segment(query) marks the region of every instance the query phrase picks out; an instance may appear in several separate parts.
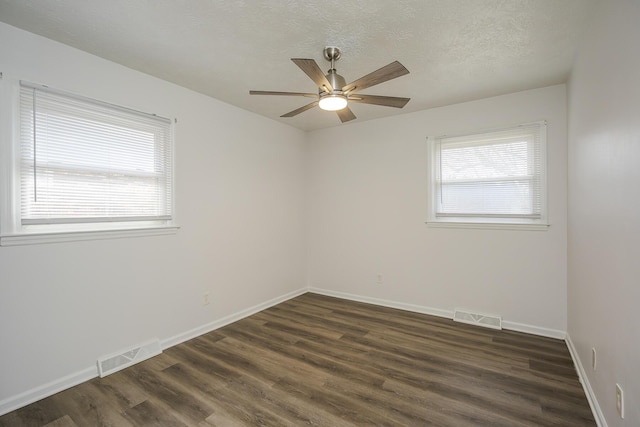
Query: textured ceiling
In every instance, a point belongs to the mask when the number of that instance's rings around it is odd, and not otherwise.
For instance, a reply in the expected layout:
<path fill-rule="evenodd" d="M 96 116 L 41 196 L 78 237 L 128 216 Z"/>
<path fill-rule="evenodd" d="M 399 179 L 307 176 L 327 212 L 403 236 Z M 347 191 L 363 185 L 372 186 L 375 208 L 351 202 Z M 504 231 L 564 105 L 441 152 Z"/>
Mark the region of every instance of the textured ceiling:
<path fill-rule="evenodd" d="M 324 46 L 339 46 L 344 54 L 335 68 L 350 82 L 395 60 L 408 67 L 410 74 L 365 90 L 366 94 L 408 97 L 413 98 L 404 109 L 358 104 L 351 107 L 360 121 L 566 82 L 580 35 L 595 0 L 108 0 L 0 0 L 0 21 L 46 37 L 208 95 L 245 109 L 305 130 L 341 125 L 336 114 L 315 108 L 292 118 L 278 117 L 309 102 L 308 98 L 248 95 L 249 89 L 282 91 L 315 92 L 316 86 L 289 58 L 314 58 L 323 70 L 330 68 L 322 55 Z"/>

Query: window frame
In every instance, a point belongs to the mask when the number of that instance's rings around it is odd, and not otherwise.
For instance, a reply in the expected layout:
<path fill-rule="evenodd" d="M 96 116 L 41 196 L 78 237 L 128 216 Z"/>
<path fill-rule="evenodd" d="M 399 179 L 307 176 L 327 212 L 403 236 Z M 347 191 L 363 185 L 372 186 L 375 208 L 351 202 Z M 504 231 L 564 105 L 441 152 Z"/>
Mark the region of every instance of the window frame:
<path fill-rule="evenodd" d="M 169 166 L 170 170 L 169 184 L 171 193 L 170 202 L 171 217 L 163 220 L 155 220 L 115 221 L 102 219 L 99 223 L 81 219 L 72 222 L 43 224 L 23 224 L 21 208 L 21 171 L 20 96 L 21 85 L 19 80 L 0 76 L 0 246 L 7 246 L 105 239 L 175 234 L 179 228 L 176 221 L 175 200 L 175 120 L 170 120 L 170 131 L 169 152 L 171 157 Z M 84 96 L 56 89 L 50 89 L 46 86 L 25 82 L 29 86 L 42 87 L 51 92 L 93 103 L 105 105 L 134 114 L 153 115 Z"/>
<path fill-rule="evenodd" d="M 427 139 L 427 217 L 425 222 L 430 227 L 457 228 L 504 229 L 527 230 L 547 230 L 549 226 L 547 199 L 548 195 L 547 176 L 547 122 L 543 120 L 498 128 L 485 129 L 479 131 L 434 137 L 430 135 Z M 540 159 L 540 198 L 540 219 L 528 218 L 524 215 L 496 214 L 475 215 L 471 213 L 467 214 L 446 214 L 437 212 L 440 180 L 439 174 L 440 165 L 437 164 L 438 154 L 438 144 L 444 139 L 466 138 L 487 139 L 493 134 L 515 130 L 529 126 L 538 126 L 538 147 Z M 471 179 L 470 182 L 496 182 L 501 180 L 497 178 L 492 180 L 482 179 Z"/>

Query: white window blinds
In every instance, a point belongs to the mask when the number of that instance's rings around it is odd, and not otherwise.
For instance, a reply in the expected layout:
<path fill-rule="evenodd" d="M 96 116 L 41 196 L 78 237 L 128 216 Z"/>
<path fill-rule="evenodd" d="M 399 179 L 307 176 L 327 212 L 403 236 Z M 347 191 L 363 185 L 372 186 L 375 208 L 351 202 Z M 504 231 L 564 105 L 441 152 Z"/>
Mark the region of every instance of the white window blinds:
<path fill-rule="evenodd" d="M 461 221 L 488 221 L 499 219 L 511 222 L 536 223 L 544 219 L 545 177 L 544 169 L 545 165 L 544 144 L 546 132 L 544 123 L 534 123 L 498 131 L 472 135 L 436 138 L 433 145 L 432 164 L 434 175 L 434 214 L 436 219 L 457 218 Z"/>
<path fill-rule="evenodd" d="M 20 95 L 20 147 L 21 221 L 23 225 L 143 221 L 169 221 L 172 216 L 172 134 L 170 120 L 143 113 L 21 82 Z"/>

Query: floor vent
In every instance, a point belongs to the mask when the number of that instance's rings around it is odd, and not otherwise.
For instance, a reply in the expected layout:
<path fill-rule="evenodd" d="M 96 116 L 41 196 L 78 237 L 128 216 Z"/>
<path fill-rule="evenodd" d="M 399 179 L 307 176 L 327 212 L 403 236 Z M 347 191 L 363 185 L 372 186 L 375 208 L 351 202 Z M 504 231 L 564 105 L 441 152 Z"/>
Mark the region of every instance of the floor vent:
<path fill-rule="evenodd" d="M 454 316 L 453 320 L 464 323 L 496 329 L 502 329 L 502 320 L 501 316 L 474 313 L 467 311 L 456 309 L 454 313 Z"/>
<path fill-rule="evenodd" d="M 137 363 L 162 353 L 159 340 L 155 339 L 117 353 L 99 358 L 97 362 L 100 377 L 104 377 Z"/>

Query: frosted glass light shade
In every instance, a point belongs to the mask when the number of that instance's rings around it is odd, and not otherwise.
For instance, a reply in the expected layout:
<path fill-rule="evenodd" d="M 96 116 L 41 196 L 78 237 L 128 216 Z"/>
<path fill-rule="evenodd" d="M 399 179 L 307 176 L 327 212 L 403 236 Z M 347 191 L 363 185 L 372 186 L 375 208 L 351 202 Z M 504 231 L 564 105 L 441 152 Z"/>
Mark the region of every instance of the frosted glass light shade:
<path fill-rule="evenodd" d="M 335 111 L 343 109 L 347 106 L 347 100 L 345 96 L 341 95 L 326 95 L 320 99 L 319 103 L 319 107 L 324 110 L 331 111 Z"/>

